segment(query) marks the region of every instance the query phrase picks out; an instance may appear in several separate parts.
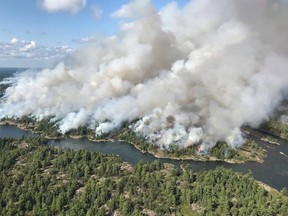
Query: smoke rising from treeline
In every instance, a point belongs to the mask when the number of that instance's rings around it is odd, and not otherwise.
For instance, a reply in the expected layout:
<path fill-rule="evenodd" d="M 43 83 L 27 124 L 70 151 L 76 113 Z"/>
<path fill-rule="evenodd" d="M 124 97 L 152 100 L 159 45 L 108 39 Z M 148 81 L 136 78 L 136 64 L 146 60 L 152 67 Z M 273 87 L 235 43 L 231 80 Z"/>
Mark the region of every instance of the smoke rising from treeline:
<path fill-rule="evenodd" d="M 157 12 L 149 0 L 136 0 L 116 11 L 113 16 L 121 19 L 129 17 L 121 25 L 121 31 L 117 36 L 107 37 L 102 41 L 80 50 L 70 59 L 71 65 L 60 64 L 51 70 L 47 69 L 40 71 L 26 71 L 11 79 L 12 86 L 8 88 L 2 101 L 1 116 L 11 116 L 20 117 L 24 115 L 30 115 L 40 119 L 50 116 L 60 119 L 59 127 L 63 133 L 82 125 L 88 125 L 95 128 L 97 135 L 121 127 L 124 122 L 135 121 L 129 126 L 136 132 L 161 146 L 168 146 L 174 144 L 184 147 L 201 143 L 203 147 L 211 147 L 218 141 L 225 141 L 234 147 L 243 143 L 240 127 L 244 124 L 256 127 L 270 116 L 277 105 L 287 96 L 288 76 L 288 13 L 287 6 L 279 1 L 257 0 L 194 0 L 181 7 L 172 2 Z"/>

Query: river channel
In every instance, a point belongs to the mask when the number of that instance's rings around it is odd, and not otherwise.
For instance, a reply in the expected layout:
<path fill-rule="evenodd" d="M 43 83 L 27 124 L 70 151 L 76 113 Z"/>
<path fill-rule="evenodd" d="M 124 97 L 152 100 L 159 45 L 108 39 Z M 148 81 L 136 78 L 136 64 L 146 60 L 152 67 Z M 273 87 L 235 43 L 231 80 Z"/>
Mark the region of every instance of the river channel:
<path fill-rule="evenodd" d="M 265 157 L 264 163 L 248 162 L 241 164 L 231 164 L 224 162 L 202 162 L 189 160 L 181 161 L 170 159 L 158 159 L 163 163 L 170 163 L 179 166 L 182 164 L 188 164 L 194 171 L 214 169 L 218 166 L 222 166 L 238 172 L 245 173 L 251 171 L 255 179 L 260 181 L 273 187 L 280 190 L 284 187 L 288 187 L 288 142 L 282 139 L 278 139 L 279 145 L 272 145 L 260 140 L 260 139 L 264 134 L 260 131 L 254 136 L 249 136 L 263 146 L 267 151 L 267 157 Z M 86 139 L 62 139 L 58 140 L 50 140 L 47 145 L 55 146 L 77 150 L 83 149 L 100 152 L 106 154 L 113 154 L 118 155 L 126 161 L 132 164 L 134 164 L 140 161 L 150 162 L 156 159 L 153 155 L 147 153 L 143 153 L 135 148 L 133 145 L 123 142 L 93 142 Z M 35 136 L 32 132 L 19 129 L 15 126 L 4 125 L 0 125 L 0 137 L 11 137 L 18 138 L 22 136 L 28 137 L 29 136 Z"/>

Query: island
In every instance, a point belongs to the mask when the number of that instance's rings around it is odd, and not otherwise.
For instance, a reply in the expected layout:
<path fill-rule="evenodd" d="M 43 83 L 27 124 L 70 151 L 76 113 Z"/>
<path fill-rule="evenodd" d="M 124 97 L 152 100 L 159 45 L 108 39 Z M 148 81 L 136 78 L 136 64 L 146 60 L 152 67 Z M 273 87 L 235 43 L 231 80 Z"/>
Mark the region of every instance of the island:
<path fill-rule="evenodd" d="M 247 161 L 254 161 L 263 163 L 267 151 L 261 147 L 258 143 L 251 139 L 247 139 L 245 143 L 240 147 L 236 149 L 231 147 L 224 142 L 219 142 L 207 152 L 203 152 L 199 149 L 199 145 L 195 145 L 187 148 L 180 148 L 176 145 L 170 145 L 169 148 L 162 148 L 148 141 L 144 138 L 138 135 L 132 130 L 129 127 L 129 123 L 125 124 L 122 128 L 114 130 L 110 133 L 102 134 L 97 136 L 94 129 L 84 126 L 71 130 L 65 134 L 61 134 L 57 125 L 57 122 L 51 121 L 52 117 L 40 120 L 27 116 L 19 118 L 4 118 L 0 120 L 0 124 L 14 125 L 25 130 L 30 130 L 48 139 L 61 139 L 70 138 L 75 139 L 86 138 L 91 141 L 98 142 L 108 141 L 112 142 L 116 140 L 129 143 L 142 152 L 151 154 L 158 158 L 167 158 L 179 160 L 211 161 L 224 161 L 228 163 L 243 163 Z"/>

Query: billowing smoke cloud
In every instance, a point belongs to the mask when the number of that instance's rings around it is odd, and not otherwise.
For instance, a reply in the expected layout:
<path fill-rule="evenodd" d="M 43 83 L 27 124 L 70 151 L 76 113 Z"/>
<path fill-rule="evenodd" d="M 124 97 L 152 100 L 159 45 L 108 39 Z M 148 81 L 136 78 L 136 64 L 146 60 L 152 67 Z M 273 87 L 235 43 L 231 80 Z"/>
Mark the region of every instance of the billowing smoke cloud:
<path fill-rule="evenodd" d="M 288 29 L 287 25 L 288 15 L 287 6 L 276 1 L 260 0 L 193 0 L 180 9 L 175 2 L 169 4 L 157 13 L 149 1 L 137 0 L 115 12 L 112 16 L 136 18 L 131 22 L 122 24 L 120 35 L 103 40 L 101 44 L 97 44 L 78 51 L 69 65 L 60 64 L 52 70 L 47 69 L 38 72 L 28 71 L 11 79 L 12 86 L 8 88 L 2 103 L 1 116 L 21 116 L 30 114 L 40 119 L 51 115 L 60 120 L 60 130 L 64 133 L 81 125 L 87 124 L 95 128 L 97 134 L 110 131 L 121 126 L 125 121 L 135 121 L 129 126 L 136 132 L 161 146 L 167 146 L 174 144 L 184 147 L 201 143 L 203 147 L 213 146 L 218 140 L 225 141 L 232 146 L 239 145 L 244 141 L 239 128 L 244 124 L 256 127 L 263 121 L 268 119 L 277 105 L 286 97 L 288 82 Z"/>

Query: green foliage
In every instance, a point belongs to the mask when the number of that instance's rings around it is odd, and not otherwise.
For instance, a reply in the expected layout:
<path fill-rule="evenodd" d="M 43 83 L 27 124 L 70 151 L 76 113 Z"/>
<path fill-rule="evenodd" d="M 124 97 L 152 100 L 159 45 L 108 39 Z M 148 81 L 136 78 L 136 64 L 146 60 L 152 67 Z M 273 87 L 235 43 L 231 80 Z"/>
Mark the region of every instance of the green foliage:
<path fill-rule="evenodd" d="M 281 192 L 284 196 L 288 196 L 288 189 L 286 187 L 282 189 Z"/>
<path fill-rule="evenodd" d="M 78 136 L 76 135 L 83 136 L 93 136 L 91 137 L 95 136 L 95 134 L 94 130 L 91 130 L 93 129 L 86 127 L 88 126 L 80 126 L 76 129 L 73 129 L 67 132 L 67 135 Z"/>
<path fill-rule="evenodd" d="M 247 147 L 252 149 L 253 150 L 258 151 L 262 151 L 263 150 L 261 146 L 259 144 L 252 140 L 248 140 L 247 143 L 246 141 L 244 147 Z"/>
<path fill-rule="evenodd" d="M 153 144 L 146 141 L 144 137 L 138 136 L 135 132 L 130 129 L 126 128 L 124 128 L 118 136 L 120 140 L 125 141 L 131 143 L 132 143 L 143 151 L 148 152 L 146 151 L 150 151 L 157 150 L 158 148 L 157 146 Z"/>
<path fill-rule="evenodd" d="M 157 153 L 164 157 L 170 157 L 175 158 L 179 157 L 184 158 L 187 156 L 196 155 L 196 153 L 195 146 L 186 148 L 181 148 L 180 149 L 178 145 L 171 145 L 167 148 L 161 148 L 157 145 L 147 141 L 145 138 L 135 133 L 135 132 L 128 128 L 124 128 L 119 135 L 119 139 L 129 143 L 131 143 L 142 151 L 144 152 Z"/>
<path fill-rule="evenodd" d="M 65 138 L 69 137 L 76 138 L 80 138 L 85 137 L 91 140 L 97 141 L 101 140 L 118 139 L 130 143 L 143 152 L 148 152 L 158 156 L 158 157 L 183 159 L 206 160 L 210 160 L 209 156 L 211 156 L 221 160 L 228 159 L 235 159 L 239 161 L 248 161 L 252 160 L 261 161 L 264 156 L 263 150 L 257 143 L 248 141 L 249 147 L 254 151 L 249 156 L 245 155 L 241 155 L 240 151 L 229 146 L 224 142 L 218 142 L 213 148 L 209 150 L 208 154 L 202 154 L 197 150 L 198 146 L 192 146 L 184 148 L 176 144 L 171 144 L 169 147 L 159 146 L 154 143 L 149 142 L 142 136 L 130 129 L 129 126 L 133 122 L 127 122 L 122 125 L 122 127 L 106 133 L 99 134 L 95 134 L 95 128 L 90 128 L 86 125 L 80 126 L 76 129 L 72 129 L 64 135 L 59 132 L 58 122 L 51 117 L 48 117 L 41 120 L 37 120 L 29 116 L 25 116 L 17 119 L 3 118 L 2 122 L 11 122 L 23 128 L 30 129 L 48 138 Z"/>
<path fill-rule="evenodd" d="M 288 139 L 288 124 L 284 123 L 283 123 L 280 121 L 276 121 L 270 120 L 272 121 L 266 122 L 266 123 L 261 125 L 261 129 L 262 129 L 272 134 L 279 136 L 283 138 Z"/>
<path fill-rule="evenodd" d="M 249 175 L 242 175 L 223 168 L 195 173 L 187 166 L 182 169 L 172 166 L 168 168 L 156 160 L 148 164 L 141 161 L 133 167 L 117 157 L 84 150 L 76 151 L 50 147 L 42 144 L 41 138 L 18 139 L 2 138 L 0 142 L 0 215 L 113 215 L 116 211 L 123 215 L 144 215 L 148 212 L 153 212 L 158 215 L 285 215 L 288 211 L 288 204 L 287 189 L 283 189 L 282 193 L 269 192 L 265 190 Z"/>
<path fill-rule="evenodd" d="M 225 143 L 218 142 L 214 147 L 209 150 L 209 155 L 213 156 L 220 159 L 230 159 L 234 158 L 237 152 L 236 150 L 229 146 Z"/>

